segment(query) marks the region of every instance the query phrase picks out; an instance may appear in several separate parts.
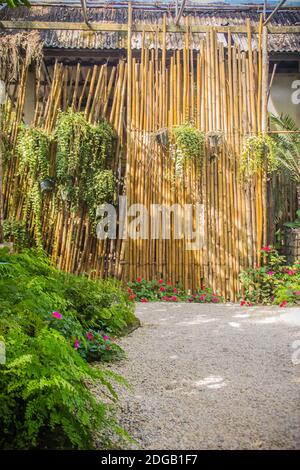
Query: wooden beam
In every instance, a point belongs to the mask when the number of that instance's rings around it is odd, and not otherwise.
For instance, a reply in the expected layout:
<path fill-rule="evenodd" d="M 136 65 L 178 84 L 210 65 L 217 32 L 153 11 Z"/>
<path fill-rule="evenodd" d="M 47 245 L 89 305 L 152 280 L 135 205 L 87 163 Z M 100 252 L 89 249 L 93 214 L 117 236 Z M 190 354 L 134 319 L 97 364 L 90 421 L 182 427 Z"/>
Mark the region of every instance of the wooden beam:
<path fill-rule="evenodd" d="M 82 22 L 51 22 L 29 21 L 8 21 L 4 20 L 0 22 L 0 29 L 14 29 L 45 30 L 67 30 L 88 31 L 92 34 L 95 32 L 128 32 L 128 25 L 126 24 L 103 22 L 96 22 L 90 23 L 90 27 Z M 162 24 L 149 24 L 137 23 L 132 25 L 132 31 L 137 32 L 160 32 L 164 29 Z M 268 32 L 272 34 L 287 34 L 291 33 L 300 34 L 300 26 L 268 26 Z M 238 25 L 240 26 L 216 26 L 215 29 L 217 33 L 247 33 L 247 29 L 246 26 Z M 210 26 L 204 25 L 192 25 L 189 30 L 193 33 L 206 33 L 210 30 Z M 167 27 L 167 33 L 183 33 L 187 30 L 185 26 L 178 26 L 169 24 Z M 251 26 L 251 33 L 258 33 L 258 27 Z"/>
<path fill-rule="evenodd" d="M 275 8 L 270 15 L 270 16 L 267 17 L 264 23 L 264 26 L 266 26 L 270 21 L 276 13 L 286 2 L 286 0 L 281 0 L 276 6 Z"/>
<path fill-rule="evenodd" d="M 179 23 L 183 13 L 185 5 L 186 5 L 187 1 L 188 0 L 182 0 L 182 1 L 178 14 L 176 16 L 175 23 L 176 27 Z"/>

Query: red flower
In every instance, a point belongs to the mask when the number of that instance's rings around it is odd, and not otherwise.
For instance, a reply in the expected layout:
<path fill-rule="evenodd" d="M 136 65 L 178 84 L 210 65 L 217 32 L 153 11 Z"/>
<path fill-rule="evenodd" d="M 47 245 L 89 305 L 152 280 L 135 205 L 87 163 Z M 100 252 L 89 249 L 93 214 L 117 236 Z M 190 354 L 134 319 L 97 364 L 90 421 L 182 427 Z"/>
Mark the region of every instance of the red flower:
<path fill-rule="evenodd" d="M 218 298 L 214 297 L 213 296 L 212 301 L 213 303 L 217 303 L 218 302 Z"/>
<path fill-rule="evenodd" d="M 57 319 L 62 319 L 62 315 L 57 311 L 54 311 L 52 314 L 53 317 Z"/>
<path fill-rule="evenodd" d="M 163 279 L 159 279 L 159 284 L 163 284 Z"/>
<path fill-rule="evenodd" d="M 138 284 L 139 283 L 140 283 L 142 279 L 139 277 L 137 279 Z"/>
<path fill-rule="evenodd" d="M 163 298 L 167 301 L 169 301 L 169 297 L 167 296 L 166 296 Z"/>
<path fill-rule="evenodd" d="M 177 293 L 177 289 L 175 287 L 173 290 L 174 293 Z"/>
<path fill-rule="evenodd" d="M 129 297 L 130 300 L 134 300 L 136 296 L 133 292 Z"/>
<path fill-rule="evenodd" d="M 172 301 L 177 301 L 177 297 L 175 296 L 173 296 L 171 297 Z"/>
<path fill-rule="evenodd" d="M 246 303 L 246 301 L 245 300 L 241 300 L 240 305 L 240 306 L 244 306 Z"/>
<path fill-rule="evenodd" d="M 166 288 L 162 286 L 163 287 L 160 287 L 159 291 L 165 291 L 166 289 Z"/>
<path fill-rule="evenodd" d="M 206 294 L 204 294 L 200 296 L 200 300 L 203 301 L 205 300 Z"/>
<path fill-rule="evenodd" d="M 261 249 L 261 251 L 270 252 L 272 248 L 271 247 L 267 245 L 268 246 L 263 246 Z"/>
<path fill-rule="evenodd" d="M 145 303 L 146 301 L 147 303 L 147 299 L 143 298 L 142 297 L 141 302 Z"/>
<path fill-rule="evenodd" d="M 129 293 L 131 293 L 132 291 L 129 287 L 127 291 Z"/>
<path fill-rule="evenodd" d="M 287 274 L 291 276 L 295 274 L 297 272 L 294 270 L 289 270 L 288 269 Z"/>
<path fill-rule="evenodd" d="M 287 305 L 287 301 L 285 300 L 283 300 L 279 306 L 281 307 L 285 307 Z"/>

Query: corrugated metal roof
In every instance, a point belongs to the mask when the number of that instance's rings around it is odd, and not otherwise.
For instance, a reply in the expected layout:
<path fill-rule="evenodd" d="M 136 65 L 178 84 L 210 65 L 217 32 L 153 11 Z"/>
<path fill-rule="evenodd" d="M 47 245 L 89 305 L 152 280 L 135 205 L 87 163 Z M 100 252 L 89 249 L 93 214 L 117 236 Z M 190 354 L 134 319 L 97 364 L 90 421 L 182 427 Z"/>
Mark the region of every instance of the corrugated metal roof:
<path fill-rule="evenodd" d="M 121 32 L 102 32 L 82 31 L 51 30 L 40 32 L 47 48 L 88 49 L 122 49 L 127 47 L 127 35 Z M 0 19 L 5 20 L 66 21 L 79 22 L 83 21 L 81 9 L 76 7 L 57 7 L 33 6 L 30 10 L 23 8 L 13 10 L 5 8 L 0 11 Z M 242 10 L 237 9 L 227 10 L 218 9 L 212 10 L 202 10 L 198 9 L 185 13 L 190 19 L 190 25 L 234 26 L 245 24 L 245 20 L 249 18 L 253 24 L 258 25 L 260 9 Z M 269 41 L 269 48 L 271 52 L 300 52 L 300 33 L 294 34 L 270 34 Z M 88 8 L 88 14 L 90 21 L 97 21 L 127 23 L 127 8 L 117 9 L 108 8 Z M 285 26 L 300 25 L 300 9 L 279 11 L 273 18 L 270 24 Z M 133 9 L 133 21 L 140 23 L 161 24 L 163 20 L 163 12 L 159 11 L 140 9 Z M 167 34 L 167 49 L 182 49 L 184 42 L 184 36 L 179 33 Z M 248 49 L 247 35 L 241 33 L 232 35 L 234 42 L 244 50 Z M 142 38 L 142 33 L 134 32 L 132 38 L 132 47 L 137 49 L 141 48 Z M 145 40 L 149 47 L 155 47 L 157 39 L 155 33 L 145 33 Z M 199 49 L 203 33 L 193 33 L 192 48 Z M 167 15 L 167 23 L 172 24 L 174 20 L 174 12 L 169 11 Z M 218 34 L 218 38 L 226 47 L 227 39 L 225 34 Z M 253 34 L 252 48 L 257 48 L 257 37 Z"/>

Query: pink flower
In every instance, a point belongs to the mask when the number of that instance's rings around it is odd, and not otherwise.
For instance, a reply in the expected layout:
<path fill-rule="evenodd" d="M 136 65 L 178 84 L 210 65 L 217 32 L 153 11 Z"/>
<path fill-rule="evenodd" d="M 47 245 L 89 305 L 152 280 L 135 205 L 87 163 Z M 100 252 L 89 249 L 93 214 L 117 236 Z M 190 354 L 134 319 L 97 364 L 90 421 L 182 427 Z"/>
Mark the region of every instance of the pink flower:
<path fill-rule="evenodd" d="M 281 307 L 285 307 L 287 305 L 287 301 L 285 300 L 283 300 L 279 306 Z"/>
<path fill-rule="evenodd" d="M 294 270 L 289 270 L 288 269 L 287 274 L 291 276 L 295 274 L 297 272 Z"/>
<path fill-rule="evenodd" d="M 270 252 L 271 251 L 271 247 L 269 246 L 263 246 L 261 249 L 261 251 Z"/>
<path fill-rule="evenodd" d="M 145 303 L 146 301 L 147 303 L 147 299 L 143 298 L 142 297 L 141 302 Z"/>
<path fill-rule="evenodd" d="M 52 314 L 53 317 L 57 319 L 62 319 L 62 315 L 57 311 L 54 311 Z"/>
<path fill-rule="evenodd" d="M 214 297 L 213 296 L 212 301 L 213 303 L 217 303 L 218 302 L 218 298 Z"/>
<path fill-rule="evenodd" d="M 247 302 L 247 306 L 250 307 L 254 306 L 253 305 L 251 302 Z"/>
<path fill-rule="evenodd" d="M 162 288 L 161 286 L 159 290 L 161 291 L 165 291 L 166 289 L 166 288 L 162 286 Z"/>
<path fill-rule="evenodd" d="M 164 300 L 169 301 L 169 297 L 168 296 L 164 296 Z"/>
<path fill-rule="evenodd" d="M 173 290 L 174 293 L 177 293 L 177 289 L 175 287 Z"/>
<path fill-rule="evenodd" d="M 109 337 L 107 335 L 103 335 L 103 337 L 104 341 L 108 341 L 109 339 Z"/>
<path fill-rule="evenodd" d="M 203 301 L 205 300 L 206 294 L 204 294 L 200 296 L 200 300 Z"/>
<path fill-rule="evenodd" d="M 177 301 L 177 297 L 175 296 L 173 296 L 171 297 L 172 301 Z"/>
<path fill-rule="evenodd" d="M 80 343 L 78 339 L 78 337 L 75 341 L 74 345 L 74 349 L 76 350 L 80 347 Z"/>
<path fill-rule="evenodd" d="M 93 339 L 93 334 L 89 332 L 86 334 L 87 339 L 90 341 Z"/>
<path fill-rule="evenodd" d="M 163 284 L 163 279 L 159 279 L 159 284 Z"/>
<path fill-rule="evenodd" d="M 266 273 L 270 276 L 272 276 L 274 273 L 274 271 L 271 270 Z"/>
<path fill-rule="evenodd" d="M 300 295 L 300 291 L 296 291 L 295 294 L 296 295 Z"/>
<path fill-rule="evenodd" d="M 140 283 L 142 279 L 139 277 L 137 279 L 138 284 L 139 283 Z"/>

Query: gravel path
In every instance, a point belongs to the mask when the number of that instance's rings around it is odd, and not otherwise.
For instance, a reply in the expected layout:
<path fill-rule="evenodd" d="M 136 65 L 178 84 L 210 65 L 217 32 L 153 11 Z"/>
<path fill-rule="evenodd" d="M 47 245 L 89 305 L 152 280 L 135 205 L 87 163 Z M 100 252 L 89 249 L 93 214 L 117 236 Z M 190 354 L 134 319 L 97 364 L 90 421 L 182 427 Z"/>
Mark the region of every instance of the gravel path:
<path fill-rule="evenodd" d="M 111 367 L 123 375 L 133 386 L 132 393 L 122 392 L 120 416 L 122 424 L 136 440 L 138 449 L 260 449 L 300 448 L 300 308 L 246 308 L 230 305 L 168 304 L 149 303 L 137 305 L 137 314 L 143 325 L 120 342 L 127 352 L 127 359 Z"/>

